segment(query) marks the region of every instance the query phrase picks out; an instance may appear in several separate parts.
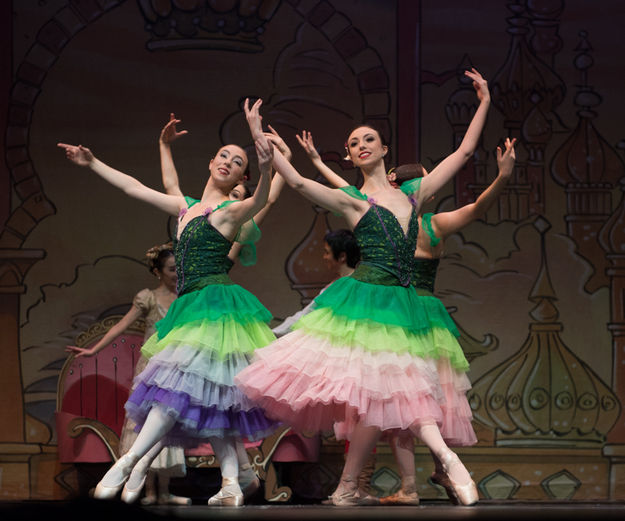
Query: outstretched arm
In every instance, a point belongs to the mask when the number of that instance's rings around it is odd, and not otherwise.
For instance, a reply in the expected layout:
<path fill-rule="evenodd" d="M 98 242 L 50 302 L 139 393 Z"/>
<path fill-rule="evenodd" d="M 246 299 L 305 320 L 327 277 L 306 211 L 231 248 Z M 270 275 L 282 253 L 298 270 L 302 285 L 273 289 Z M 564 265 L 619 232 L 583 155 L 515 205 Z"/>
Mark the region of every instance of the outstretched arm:
<path fill-rule="evenodd" d="M 497 199 L 511 177 L 515 161 L 515 147 L 516 139 L 510 140 L 508 137 L 505 142 L 505 152 L 502 152 L 501 148 L 497 146 L 497 160 L 499 172 L 497 177 L 485 191 L 479 196 L 475 202 L 453 211 L 436 214 L 432 217 L 432 222 L 433 230 L 436 236 L 443 239 L 451 234 L 456 232 L 484 215 Z"/>
<path fill-rule="evenodd" d="M 75 346 L 67 346 L 65 351 L 75 353 L 75 359 L 84 356 L 89 357 L 95 355 L 119 335 L 125 331 L 133 323 L 143 315 L 143 314 L 140 308 L 133 304 L 131 308 L 122 319 L 109 329 L 105 335 L 93 346 L 90 348 L 82 348 Z"/>
<path fill-rule="evenodd" d="M 330 184 L 336 188 L 340 188 L 349 185 L 349 183 L 324 163 L 321 158 L 315 147 L 311 133 L 303 129 L 301 138 L 297 133 L 296 137 L 299 143 L 306 152 L 311 161 L 316 168 Z"/>
<path fill-rule="evenodd" d="M 465 71 L 465 75 L 471 78 L 480 103 L 460 145 L 457 150 L 448 156 L 438 165 L 432 171 L 429 175 L 423 178 L 418 195 L 420 201 L 426 201 L 448 182 L 462 167 L 474 153 L 485 124 L 490 101 L 490 95 L 487 82 L 476 69 L 471 71 Z"/>
<path fill-rule="evenodd" d="M 163 128 L 159 137 L 159 147 L 163 185 L 167 194 L 181 196 L 183 196 L 179 186 L 179 180 L 173 159 L 171 148 L 171 143 L 189 132 L 185 130 L 177 131 L 176 125 L 182 121 L 175 118 L 174 113 L 170 113 L 170 120 Z"/>
<path fill-rule="evenodd" d="M 263 209 L 267 202 L 270 188 L 271 164 L 274 149 L 272 144 L 267 139 L 254 141 L 258 158 L 260 175 L 258 184 L 252 196 L 235 205 L 231 205 L 233 215 L 239 223 L 239 225 L 251 219 Z"/>
<path fill-rule="evenodd" d="M 254 217 L 254 222 L 259 226 L 271 208 L 277 200 L 285 183 L 284 179 L 276 173 L 271 180 L 267 201 L 265 205 Z M 291 152 L 289 148 L 276 131 L 269 125 L 270 132 L 264 134 L 268 141 L 284 154 L 290 161 L 291 157 Z M 235 242 L 230 249 L 228 256 L 232 261 L 236 261 L 243 246 L 242 242 Z"/>
<path fill-rule="evenodd" d="M 284 178 L 276 173 L 273 177 L 271 181 L 267 202 L 263 208 L 255 215 L 254 219 L 257 225 L 261 225 L 260 224 L 268 212 L 278 199 L 285 184 Z M 285 157 L 290 163 L 292 156 L 291 151 L 284 141 L 271 125 L 268 125 L 270 132 L 263 133 L 271 145 L 272 143 Z"/>
<path fill-rule="evenodd" d="M 346 216 L 352 211 L 357 212 L 356 205 L 356 200 L 341 191 L 331 189 L 321 184 L 310 179 L 305 178 L 296 170 L 282 153 L 276 149 L 273 154 L 273 167 L 285 180 L 287 184 L 313 202 L 329 210 Z M 254 140 L 263 135 L 262 131 L 261 118 L 258 110 L 245 112 Z"/>
<path fill-rule="evenodd" d="M 252 218 L 264 207 L 267 202 L 269 191 L 271 171 L 271 164 L 274 148 L 262 131 L 259 110 L 262 100 L 258 99 L 250 109 L 249 104 L 249 100 L 246 98 L 244 106 L 246 117 L 253 137 L 258 158 L 258 163 L 260 174 L 257 186 L 253 194 L 248 198 L 236 204 L 229 206 L 224 213 L 228 220 L 233 231 L 237 230 L 244 223 Z"/>
<path fill-rule="evenodd" d="M 87 167 L 96 173 L 105 180 L 123 191 L 130 196 L 148 203 L 172 215 L 178 215 L 181 208 L 186 207 L 184 199 L 179 196 L 167 195 L 147 187 L 134 178 L 107 165 L 96 158 L 89 149 L 80 145 L 76 146 L 62 143 L 58 143 L 57 146 L 65 150 L 67 159 L 80 166 Z"/>

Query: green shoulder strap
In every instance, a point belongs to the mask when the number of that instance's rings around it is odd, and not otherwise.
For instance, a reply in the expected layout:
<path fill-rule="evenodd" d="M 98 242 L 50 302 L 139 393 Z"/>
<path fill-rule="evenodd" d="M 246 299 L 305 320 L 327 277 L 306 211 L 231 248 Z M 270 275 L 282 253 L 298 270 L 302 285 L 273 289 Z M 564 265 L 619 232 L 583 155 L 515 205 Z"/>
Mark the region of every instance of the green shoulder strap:
<path fill-rule="evenodd" d="M 360 192 L 355 186 L 350 185 L 345 187 L 340 187 L 339 189 L 343 191 L 348 195 L 354 198 L 361 200 L 367 200 L 367 196 Z"/>
<path fill-rule="evenodd" d="M 258 226 L 253 219 L 250 220 L 242 225 L 234 240 L 242 244 L 242 246 L 238 256 L 239 260 L 243 266 L 251 266 L 256 264 L 257 256 L 255 243 L 261 238 L 261 232 Z"/>
<path fill-rule="evenodd" d="M 184 198 L 188 208 L 190 208 L 194 205 L 200 202 L 200 200 L 195 199 L 191 197 L 185 196 L 184 197 Z"/>

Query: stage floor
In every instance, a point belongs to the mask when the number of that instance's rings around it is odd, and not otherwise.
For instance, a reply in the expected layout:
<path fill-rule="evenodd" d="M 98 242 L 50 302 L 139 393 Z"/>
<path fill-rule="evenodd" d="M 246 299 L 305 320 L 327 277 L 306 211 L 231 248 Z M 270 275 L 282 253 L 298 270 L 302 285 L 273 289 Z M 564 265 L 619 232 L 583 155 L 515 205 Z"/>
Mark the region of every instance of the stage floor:
<path fill-rule="evenodd" d="M 458 507 L 442 501 L 425 501 L 417 507 L 407 506 L 338 507 L 319 505 L 251 505 L 238 508 L 212 507 L 197 505 L 182 507 L 126 505 L 120 502 L 80 499 L 73 501 L 44 501 L 0 502 L 0 518 L 4 521 L 35 520 L 127 521 L 159 521 L 164 519 L 223 520 L 344 520 L 350 519 L 369 520 L 469 520 L 511 521 L 516 520 L 550 520 L 625 519 L 625 502 L 560 502 L 482 501 L 474 507 Z"/>

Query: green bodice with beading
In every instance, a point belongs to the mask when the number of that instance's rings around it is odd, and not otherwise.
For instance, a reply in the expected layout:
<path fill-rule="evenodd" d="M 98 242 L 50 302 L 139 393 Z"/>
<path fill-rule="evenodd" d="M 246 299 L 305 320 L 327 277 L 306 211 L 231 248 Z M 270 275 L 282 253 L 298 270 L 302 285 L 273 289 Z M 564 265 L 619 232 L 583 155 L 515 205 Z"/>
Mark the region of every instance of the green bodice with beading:
<path fill-rule="evenodd" d="M 407 233 L 405 233 L 395 216 L 391 211 L 381 206 L 376 205 L 374 200 L 368 198 L 354 187 L 341 188 L 351 196 L 361 200 L 367 200 L 371 206 L 358 222 L 353 230 L 361 251 L 361 261 L 351 277 L 364 282 L 386 285 L 399 285 L 408 286 L 414 270 L 414 255 L 418 233 L 418 215 L 414 208 L 411 214 Z"/>
<path fill-rule="evenodd" d="M 202 288 L 208 284 L 232 284 L 231 280 L 227 274 L 234 264 L 228 257 L 232 243 L 210 224 L 207 213 L 193 218 L 185 225 L 179 239 L 173 240 L 178 280 L 178 292 L 179 296 Z M 211 211 L 216 211 L 226 205 L 223 203 Z M 191 207 L 195 202 L 190 203 Z"/>
<path fill-rule="evenodd" d="M 426 294 L 432 294 L 434 290 L 434 286 L 437 270 L 440 262 L 440 258 L 415 258 L 413 275 L 411 283 L 418 291 L 422 291 Z M 435 234 L 431 222 L 433 215 L 432 213 L 427 213 L 422 216 L 422 228 L 427 234 L 430 240 L 430 246 L 433 248 L 439 244 L 440 240 Z"/>
<path fill-rule="evenodd" d="M 425 290 L 426 293 L 432 294 L 434 290 L 434 286 L 437 270 L 441 259 L 435 258 L 431 259 L 427 258 L 414 258 L 414 270 L 411 282 L 413 286 L 419 290 Z"/>

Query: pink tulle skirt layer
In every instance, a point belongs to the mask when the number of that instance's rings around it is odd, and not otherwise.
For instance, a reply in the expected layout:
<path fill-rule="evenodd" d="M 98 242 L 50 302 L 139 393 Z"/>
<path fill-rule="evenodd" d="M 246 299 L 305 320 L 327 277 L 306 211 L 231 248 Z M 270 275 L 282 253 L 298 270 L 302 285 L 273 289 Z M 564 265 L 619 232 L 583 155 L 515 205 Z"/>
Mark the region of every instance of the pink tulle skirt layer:
<path fill-rule="evenodd" d="M 427 343 L 433 334 L 438 342 L 447 335 L 446 341 L 457 343 L 456 339 L 448 330 L 438 329 L 415 339 L 416 346 L 413 351 L 371 350 L 365 346 L 336 344 L 336 337 L 319 337 L 302 328 L 282 337 L 268 346 L 255 351 L 253 363 L 238 374 L 234 381 L 248 397 L 262 407 L 268 417 L 289 424 L 297 431 L 328 431 L 334 429 L 337 439 L 349 439 L 356 423 L 377 427 L 383 431 L 401 431 L 419 436 L 420 425 L 436 423 L 447 443 L 454 446 L 472 445 L 477 441 L 471 423 L 472 414 L 466 398 L 470 383 L 464 371 L 454 368 L 448 358 L 423 358 L 415 354 L 419 341 Z"/>

